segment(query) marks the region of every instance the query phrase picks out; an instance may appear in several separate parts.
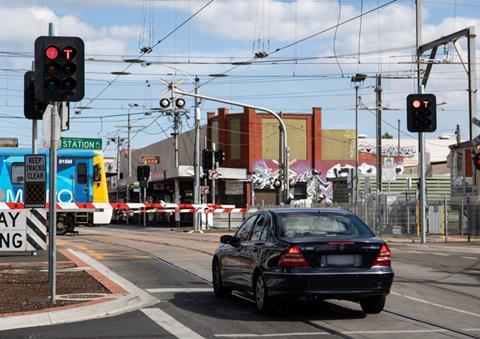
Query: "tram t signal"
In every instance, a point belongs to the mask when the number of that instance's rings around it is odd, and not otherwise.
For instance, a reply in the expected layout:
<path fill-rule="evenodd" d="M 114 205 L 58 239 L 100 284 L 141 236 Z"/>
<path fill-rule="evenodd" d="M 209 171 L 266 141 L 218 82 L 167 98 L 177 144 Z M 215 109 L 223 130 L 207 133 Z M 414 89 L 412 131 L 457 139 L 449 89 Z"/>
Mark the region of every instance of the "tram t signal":
<path fill-rule="evenodd" d="M 434 94 L 411 94 L 407 96 L 407 129 L 411 132 L 434 132 L 437 126 L 436 119 L 436 98 Z"/>
<path fill-rule="evenodd" d="M 84 41 L 77 37 L 41 36 L 36 39 L 35 44 L 35 68 L 36 70 L 35 97 L 45 102 L 56 101 L 79 101 L 83 99 L 84 95 Z"/>

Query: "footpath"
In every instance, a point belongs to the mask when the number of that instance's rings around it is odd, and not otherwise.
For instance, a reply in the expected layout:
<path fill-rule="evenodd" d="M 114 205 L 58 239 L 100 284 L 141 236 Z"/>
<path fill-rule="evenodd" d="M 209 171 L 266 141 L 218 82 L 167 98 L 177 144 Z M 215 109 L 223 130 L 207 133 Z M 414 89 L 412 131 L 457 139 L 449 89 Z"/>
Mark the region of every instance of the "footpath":
<path fill-rule="evenodd" d="M 48 251 L 39 251 L 35 256 L 28 253 L 3 252 L 0 258 L 0 288 L 2 292 L 0 296 L 0 331 L 4 330 L 36 326 L 41 326 L 88 320 L 107 316 L 111 316 L 150 306 L 158 302 L 157 299 L 118 275 L 105 266 L 84 253 L 65 247 L 59 246 L 57 253 L 57 275 L 56 304 L 52 305 L 50 296 L 51 290 L 48 278 Z"/>

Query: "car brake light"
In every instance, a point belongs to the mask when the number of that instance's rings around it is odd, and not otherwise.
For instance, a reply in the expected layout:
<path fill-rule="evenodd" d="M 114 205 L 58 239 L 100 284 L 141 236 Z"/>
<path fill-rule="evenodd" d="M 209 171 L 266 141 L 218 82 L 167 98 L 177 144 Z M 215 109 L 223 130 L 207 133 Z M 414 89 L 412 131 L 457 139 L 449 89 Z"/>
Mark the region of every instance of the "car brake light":
<path fill-rule="evenodd" d="M 282 256 L 280 259 L 279 264 L 280 267 L 285 268 L 290 267 L 288 268 L 297 267 L 309 267 L 308 263 L 303 255 L 299 246 L 291 246 Z"/>
<path fill-rule="evenodd" d="M 372 264 L 372 266 L 390 266 L 391 264 L 391 252 L 387 244 L 385 242 L 380 249 L 379 253 L 375 259 Z"/>

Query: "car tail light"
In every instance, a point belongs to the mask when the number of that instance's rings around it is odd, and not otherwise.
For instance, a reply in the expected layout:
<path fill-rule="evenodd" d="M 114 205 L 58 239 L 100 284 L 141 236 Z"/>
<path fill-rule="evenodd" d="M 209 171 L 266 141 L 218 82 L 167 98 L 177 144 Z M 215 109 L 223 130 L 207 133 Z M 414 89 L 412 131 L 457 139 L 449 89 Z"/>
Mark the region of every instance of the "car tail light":
<path fill-rule="evenodd" d="M 379 253 L 375 259 L 372 264 L 372 266 L 390 266 L 391 264 L 391 252 L 387 244 L 385 242 L 380 249 Z"/>
<path fill-rule="evenodd" d="M 295 267 L 309 267 L 308 263 L 303 255 L 299 246 L 291 246 L 282 256 L 280 259 L 279 264 L 280 267 L 285 268 L 290 267 L 288 268 Z"/>

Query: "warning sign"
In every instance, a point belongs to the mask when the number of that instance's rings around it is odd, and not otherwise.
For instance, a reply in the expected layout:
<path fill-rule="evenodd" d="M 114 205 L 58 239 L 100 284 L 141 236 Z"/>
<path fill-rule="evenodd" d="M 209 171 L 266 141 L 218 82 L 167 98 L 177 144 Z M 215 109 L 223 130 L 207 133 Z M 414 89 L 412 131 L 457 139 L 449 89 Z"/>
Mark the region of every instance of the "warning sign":
<path fill-rule="evenodd" d="M 25 251 L 46 250 L 46 225 L 47 221 L 46 216 L 46 211 L 29 210 L 0 210 L 0 251 Z"/>
<path fill-rule="evenodd" d="M 46 203 L 46 155 L 25 155 L 24 178 L 25 176 L 25 208 L 38 208 L 45 207 Z"/>

